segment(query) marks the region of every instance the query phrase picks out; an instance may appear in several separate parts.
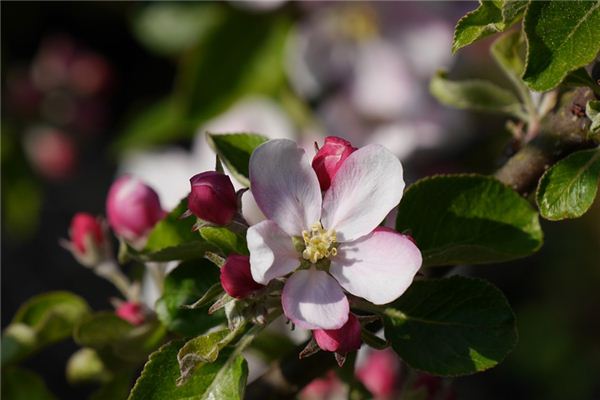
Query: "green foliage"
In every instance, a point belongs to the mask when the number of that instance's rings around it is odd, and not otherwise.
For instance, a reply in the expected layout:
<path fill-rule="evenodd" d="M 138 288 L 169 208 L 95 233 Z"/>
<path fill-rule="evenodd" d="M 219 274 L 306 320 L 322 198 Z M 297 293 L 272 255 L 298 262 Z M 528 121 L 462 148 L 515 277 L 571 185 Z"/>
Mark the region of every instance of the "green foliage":
<path fill-rule="evenodd" d="M 2 369 L 2 374 L 1 397 L 6 400 L 56 400 L 56 398 L 49 390 L 42 379 L 37 374 L 25 369 L 12 366 L 12 367 Z"/>
<path fill-rule="evenodd" d="M 186 382 L 193 374 L 196 369 L 207 363 L 211 363 L 217 360 L 220 350 L 226 345 L 229 332 L 228 330 L 221 330 L 205 335 L 195 337 L 184 344 L 179 351 L 177 355 L 177 359 L 179 364 L 181 374 L 177 382 L 180 385 Z"/>
<path fill-rule="evenodd" d="M 235 178 L 243 185 L 250 186 L 248 169 L 250 157 L 255 148 L 266 141 L 268 139 L 261 135 L 246 133 L 238 133 L 234 134 L 220 135 L 207 134 L 207 139 L 209 144 L 217 154 Z"/>
<path fill-rule="evenodd" d="M 536 195 L 536 199 L 541 215 L 545 218 L 551 220 L 558 220 L 581 217 L 591 206 L 596 196 L 600 174 L 600 148 L 575 152 L 568 156 L 551 167 L 541 178 Z"/>
<path fill-rule="evenodd" d="M 243 398 L 247 376 L 247 366 L 244 358 L 228 349 L 224 350 L 216 361 L 198 366 L 191 374 L 185 382 L 180 385 L 176 383 L 180 373 L 177 356 L 180 348 L 184 345 L 184 341 L 173 341 L 151 355 L 135 385 L 128 400 L 159 400 L 167 399 L 176 400 L 229 399 L 234 400 Z"/>
<path fill-rule="evenodd" d="M 481 1 L 478 8 L 470 12 L 458 21 L 455 31 L 452 48 L 453 52 L 472 43 L 495 33 L 502 32 L 509 28 L 521 18 L 527 6 L 528 2 L 519 0 L 497 0 L 493 1 Z"/>
<path fill-rule="evenodd" d="M 397 231 L 409 231 L 422 251 L 426 266 L 500 262 L 527 256 L 538 250 L 542 243 L 542 234 L 537 214 L 528 202 L 517 193 L 492 177 L 476 175 L 446 175 L 422 179 L 409 187 L 399 206 L 396 227 Z"/>
<path fill-rule="evenodd" d="M 470 374 L 488 369 L 502 361 L 515 345 L 517 340 L 515 317 L 503 294 L 497 288 L 482 280 L 456 276 L 446 279 L 417 281 L 395 302 L 384 311 L 385 334 L 395 351 L 412 367 L 435 375 L 454 376 Z"/>
<path fill-rule="evenodd" d="M 201 237 L 211 244 L 221 249 L 225 256 L 233 253 L 237 254 L 248 255 L 249 253 L 244 236 L 239 235 L 224 227 L 216 227 L 208 226 L 200 229 L 200 233 Z"/>
<path fill-rule="evenodd" d="M 2 336 L 2 365 L 19 360 L 45 346 L 62 340 L 70 336 L 75 324 L 89 313 L 89 308 L 86 302 L 80 297 L 68 292 L 50 292 L 33 297 L 21 306 L 10 324 L 5 330 Z"/>
<path fill-rule="evenodd" d="M 216 251 L 215 247 L 203 240 L 198 234 L 193 231 L 193 226 L 196 222 L 196 219 L 192 217 L 181 219 L 181 215 L 187 210 L 187 198 L 181 201 L 177 207 L 173 210 L 161 221 L 156 225 L 150 234 L 146 246 L 139 256 L 145 261 L 161 261 L 184 260 L 196 259 L 203 257 L 206 251 Z"/>
<path fill-rule="evenodd" d="M 600 101 L 596 100 L 592 100 L 587 103 L 586 108 L 586 115 L 592 122 L 590 126 L 590 130 L 593 136 L 597 136 L 600 132 Z"/>
<path fill-rule="evenodd" d="M 66 374 L 68 382 L 73 385 L 81 383 L 98 382 L 104 382 L 111 379 L 111 374 L 108 370 L 104 362 L 98 353 L 94 349 L 88 348 L 82 348 L 73 354 L 67 363 Z"/>
<path fill-rule="evenodd" d="M 519 100 L 513 93 L 498 86 L 488 81 L 480 80 L 476 80 L 452 81 L 447 79 L 447 75 L 444 71 L 440 71 L 431 79 L 429 88 L 432 95 L 443 104 L 460 109 L 467 109 L 479 111 L 505 113 L 519 118 L 523 118 L 523 114 Z"/>
<path fill-rule="evenodd" d="M 220 5 L 212 3 L 175 3 L 152 3 L 141 9 L 133 20 L 133 30 L 139 40 L 149 49 L 161 55 L 173 56 L 191 48 L 204 39 L 214 28 L 220 24 L 224 14 L 224 10 Z"/>
<path fill-rule="evenodd" d="M 524 31 L 526 35 L 528 44 L 528 50 L 526 66 L 522 79 L 533 89 L 539 91 L 544 91 L 552 89 L 561 83 L 568 73 L 593 61 L 600 49 L 600 1 L 532 1 L 527 10 L 524 20 Z"/>
<path fill-rule="evenodd" d="M 163 294 L 156 304 L 156 311 L 161 322 L 166 325 L 168 329 L 189 336 L 198 335 L 223 322 L 223 318 L 219 315 L 208 315 L 208 306 L 193 309 L 181 307 L 192 303 L 202 297 L 215 283 L 219 282 L 219 270 L 207 260 L 200 259 L 183 263 L 165 277 Z"/>

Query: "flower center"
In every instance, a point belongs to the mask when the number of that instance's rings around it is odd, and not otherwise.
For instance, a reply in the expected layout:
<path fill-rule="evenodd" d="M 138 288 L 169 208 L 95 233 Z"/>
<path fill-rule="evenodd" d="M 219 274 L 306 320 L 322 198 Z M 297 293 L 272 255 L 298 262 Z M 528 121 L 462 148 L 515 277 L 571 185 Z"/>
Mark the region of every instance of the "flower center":
<path fill-rule="evenodd" d="M 327 257 L 334 256 L 337 254 L 337 248 L 335 247 L 336 241 L 336 233 L 334 229 L 325 230 L 320 222 L 316 222 L 311 227 L 310 231 L 306 230 L 302 232 L 302 237 L 304 241 L 305 247 L 302 253 L 303 258 L 314 264 L 320 260 Z"/>

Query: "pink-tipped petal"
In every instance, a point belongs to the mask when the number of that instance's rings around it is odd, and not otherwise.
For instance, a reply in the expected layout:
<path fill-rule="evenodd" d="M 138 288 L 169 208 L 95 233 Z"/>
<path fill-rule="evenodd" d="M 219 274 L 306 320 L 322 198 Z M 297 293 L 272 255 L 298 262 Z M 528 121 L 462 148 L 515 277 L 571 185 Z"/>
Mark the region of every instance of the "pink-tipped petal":
<path fill-rule="evenodd" d="M 337 172 L 329 189 L 326 193 L 323 201 L 322 222 L 325 229 L 335 229 L 337 233 L 338 242 L 345 242 L 355 240 L 373 231 L 385 217 L 399 202 L 402 197 L 404 186 L 402 163 L 389 151 L 380 145 L 371 144 L 361 148 L 350 155 Z"/>
<path fill-rule="evenodd" d="M 326 272 L 312 268 L 308 270 L 301 270 L 296 272 L 287 280 L 282 293 L 282 304 L 284 313 L 294 324 L 303 329 L 339 329 L 347 322 L 349 310 L 349 303 L 340 285 Z"/>
<path fill-rule="evenodd" d="M 250 254 L 250 263 L 252 276 L 255 281 L 262 284 L 266 284 L 272 279 L 283 276 L 293 271 L 300 265 L 299 256 L 293 245 L 291 237 L 287 234 L 273 221 L 267 220 L 250 227 L 247 232 L 247 241 Z"/>
<path fill-rule="evenodd" d="M 253 153 L 250 159 L 249 170 L 252 192 L 258 205 L 267 218 L 276 222 L 289 236 L 298 236 L 320 218 L 322 199 L 318 180 L 304 151 L 298 147 L 295 142 L 286 139 L 270 140 L 258 147 Z"/>
<path fill-rule="evenodd" d="M 338 255 L 332 258 L 330 272 L 344 289 L 375 304 L 386 304 L 398 298 L 411 284 L 422 263 L 422 257 L 420 251 L 410 238 L 394 231 L 378 229 L 367 236 L 353 242 L 345 243 L 338 248 Z"/>

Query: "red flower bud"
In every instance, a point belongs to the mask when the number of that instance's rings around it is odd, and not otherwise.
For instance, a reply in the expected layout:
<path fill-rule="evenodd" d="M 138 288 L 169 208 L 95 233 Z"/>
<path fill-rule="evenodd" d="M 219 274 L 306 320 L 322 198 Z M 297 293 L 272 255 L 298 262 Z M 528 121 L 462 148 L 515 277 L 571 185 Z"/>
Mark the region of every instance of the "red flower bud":
<path fill-rule="evenodd" d="M 357 150 L 357 148 L 353 147 L 350 142 L 335 136 L 329 136 L 325 138 L 324 144 L 317 152 L 312 162 L 312 166 L 316 173 L 320 184 L 321 190 L 328 190 L 335 175 L 343 163 L 350 154 Z"/>
<path fill-rule="evenodd" d="M 188 209 L 197 217 L 203 220 L 219 225 L 226 225 L 230 223 L 237 211 L 237 198 L 235 190 L 229 177 L 222 173 L 215 171 L 207 171 L 196 175 L 190 179 L 191 187 L 191 192 L 188 198 Z"/>
<path fill-rule="evenodd" d="M 313 335 L 318 345 L 322 350 L 339 353 L 343 355 L 359 349 L 362 343 L 361 336 L 361 326 L 357 318 L 351 313 L 348 315 L 348 320 L 341 328 L 332 330 L 313 330 Z"/>
<path fill-rule="evenodd" d="M 140 325 L 145 322 L 145 317 L 144 312 L 142 307 L 139 303 L 131 302 L 122 302 L 118 307 L 116 311 L 116 315 L 122 319 L 134 325 Z"/>
<path fill-rule="evenodd" d="M 103 258 L 106 252 L 105 247 L 107 243 L 101 223 L 97 218 L 87 213 L 77 213 L 72 217 L 70 228 L 70 242 L 64 244 L 81 263 L 87 266 L 93 266 L 98 264 Z"/>
<path fill-rule="evenodd" d="M 141 181 L 130 176 L 123 176 L 114 182 L 109 191 L 107 198 L 107 214 L 109 223 L 116 234 L 135 244 L 141 244 L 145 240 L 147 235 L 157 222 L 164 217 L 165 213 L 161 207 L 159 198 L 156 192 L 150 187 Z"/>
<path fill-rule="evenodd" d="M 255 291 L 264 287 L 264 286 L 254 281 L 252 277 L 249 260 L 249 256 L 235 255 L 230 255 L 226 260 L 224 264 L 221 268 L 220 278 L 221 284 L 227 294 L 235 298 L 240 299 L 246 297 Z"/>
<path fill-rule="evenodd" d="M 400 385 L 400 359 L 390 348 L 383 350 L 379 350 L 371 352 L 362 365 L 356 371 L 356 376 L 375 397 L 381 397 L 386 398 L 391 396 L 396 392 Z"/>

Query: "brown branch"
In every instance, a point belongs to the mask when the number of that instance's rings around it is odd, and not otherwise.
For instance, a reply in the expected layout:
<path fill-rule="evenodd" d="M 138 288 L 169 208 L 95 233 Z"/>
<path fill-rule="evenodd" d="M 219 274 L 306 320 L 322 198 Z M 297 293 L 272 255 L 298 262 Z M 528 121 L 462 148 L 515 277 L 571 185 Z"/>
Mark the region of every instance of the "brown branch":
<path fill-rule="evenodd" d="M 594 145 L 594 143 L 588 140 L 590 121 L 583 112 L 588 101 L 594 99 L 593 92 L 587 88 L 580 88 L 574 91 L 565 93 L 554 111 L 549 114 L 541 123 L 539 133 L 536 138 L 522 148 L 499 169 L 495 175 L 498 179 L 521 193 L 529 193 L 534 187 L 538 180 L 547 168 L 563 157 L 576 150 Z"/>
<path fill-rule="evenodd" d="M 302 345 L 282 359 L 274 363 L 266 373 L 247 387 L 245 398 L 247 400 L 280 400 L 293 398 L 300 390 L 314 379 L 323 375 L 329 370 L 336 366 L 335 359 L 333 353 L 325 352 L 319 352 L 307 358 L 299 359 L 298 355 L 305 346 Z"/>

